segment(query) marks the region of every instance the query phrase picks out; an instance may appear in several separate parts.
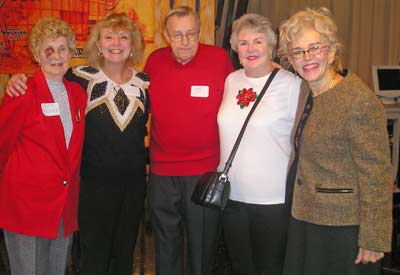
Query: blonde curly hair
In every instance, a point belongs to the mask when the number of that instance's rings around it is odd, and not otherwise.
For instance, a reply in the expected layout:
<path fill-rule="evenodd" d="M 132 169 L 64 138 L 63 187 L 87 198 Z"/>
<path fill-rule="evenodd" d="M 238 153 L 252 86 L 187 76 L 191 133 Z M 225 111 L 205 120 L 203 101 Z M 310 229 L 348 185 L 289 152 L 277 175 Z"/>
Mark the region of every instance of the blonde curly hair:
<path fill-rule="evenodd" d="M 55 18 L 50 17 L 40 18 L 31 30 L 28 37 L 28 45 L 31 52 L 34 56 L 38 56 L 41 43 L 46 39 L 55 39 L 59 37 L 66 37 L 68 47 L 72 54 L 76 50 L 76 45 L 75 34 L 71 26 L 66 22 L 62 20 Z"/>
<path fill-rule="evenodd" d="M 96 23 L 93 27 L 90 32 L 89 38 L 84 50 L 87 60 L 88 65 L 93 67 L 98 68 L 102 66 L 103 58 L 100 53 L 98 49 L 97 44 L 100 38 L 100 31 L 106 28 L 110 28 L 114 30 L 123 30 L 128 32 L 130 36 L 132 50 L 132 54 L 128 57 L 127 64 L 129 66 L 133 66 L 139 64 L 143 60 L 144 50 L 145 45 L 142 33 L 137 24 L 129 17 L 124 13 L 112 13 L 107 15 Z"/>
<path fill-rule="evenodd" d="M 329 9 L 323 7 L 316 10 L 308 8 L 302 11 L 300 11 L 294 14 L 288 19 L 281 23 L 279 29 L 279 43 L 278 54 L 281 59 L 280 61 L 283 67 L 290 68 L 290 58 L 291 44 L 304 29 L 311 28 L 319 32 L 324 42 L 331 48 L 335 48 L 336 51 L 333 63 L 331 65 L 332 69 L 338 72 L 342 72 L 342 60 L 343 48 L 342 44 L 338 41 L 338 37 L 337 33 L 338 29 L 332 18 L 332 14 Z"/>

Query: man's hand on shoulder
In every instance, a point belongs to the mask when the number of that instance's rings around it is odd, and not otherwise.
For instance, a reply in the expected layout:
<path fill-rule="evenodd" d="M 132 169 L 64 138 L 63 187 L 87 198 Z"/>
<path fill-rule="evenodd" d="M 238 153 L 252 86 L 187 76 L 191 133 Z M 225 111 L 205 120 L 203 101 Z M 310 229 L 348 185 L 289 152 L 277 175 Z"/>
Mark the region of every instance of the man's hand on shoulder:
<path fill-rule="evenodd" d="M 27 83 L 27 78 L 26 74 L 14 74 L 16 75 L 12 75 L 7 84 L 6 90 L 6 94 L 11 97 L 15 96 L 24 95 L 27 89 L 26 81 Z"/>

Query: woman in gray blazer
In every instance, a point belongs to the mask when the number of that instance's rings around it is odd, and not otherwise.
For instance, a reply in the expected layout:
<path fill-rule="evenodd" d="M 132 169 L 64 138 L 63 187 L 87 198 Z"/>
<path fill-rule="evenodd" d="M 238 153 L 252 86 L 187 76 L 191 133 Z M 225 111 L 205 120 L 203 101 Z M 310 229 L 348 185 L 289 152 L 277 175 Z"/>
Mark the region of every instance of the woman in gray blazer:
<path fill-rule="evenodd" d="M 288 177 L 288 190 L 293 192 L 292 217 L 290 222 L 284 274 L 296 275 L 379 274 L 380 270 L 379 261 L 387 250 L 391 250 L 392 210 L 391 170 L 389 144 L 386 126 L 386 119 L 383 106 L 367 86 L 354 73 L 342 71 L 340 59 L 342 47 L 337 38 L 337 27 L 331 18 L 329 10 L 322 8 L 318 10 L 307 9 L 296 13 L 280 25 L 280 46 L 279 53 L 288 66 L 290 66 L 303 78 L 294 128 L 292 134 L 292 151 Z"/>

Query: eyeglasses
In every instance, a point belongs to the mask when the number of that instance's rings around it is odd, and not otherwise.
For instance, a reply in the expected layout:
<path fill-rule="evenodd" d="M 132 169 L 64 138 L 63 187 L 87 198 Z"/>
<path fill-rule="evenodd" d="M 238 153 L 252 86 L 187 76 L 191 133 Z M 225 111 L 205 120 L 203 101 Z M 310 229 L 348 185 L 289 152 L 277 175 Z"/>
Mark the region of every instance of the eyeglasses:
<path fill-rule="evenodd" d="M 182 41 L 184 36 L 189 40 L 192 41 L 194 41 L 198 39 L 198 32 L 196 31 L 190 31 L 185 34 L 184 34 L 181 32 L 177 32 L 173 34 L 172 35 L 168 33 L 169 38 L 173 41 L 177 42 Z"/>
<path fill-rule="evenodd" d="M 300 59 L 304 58 L 305 53 L 307 53 L 313 56 L 320 54 L 324 48 L 327 48 L 328 46 L 315 45 L 310 47 L 306 50 L 301 49 L 297 49 L 291 52 L 290 55 L 293 59 Z"/>

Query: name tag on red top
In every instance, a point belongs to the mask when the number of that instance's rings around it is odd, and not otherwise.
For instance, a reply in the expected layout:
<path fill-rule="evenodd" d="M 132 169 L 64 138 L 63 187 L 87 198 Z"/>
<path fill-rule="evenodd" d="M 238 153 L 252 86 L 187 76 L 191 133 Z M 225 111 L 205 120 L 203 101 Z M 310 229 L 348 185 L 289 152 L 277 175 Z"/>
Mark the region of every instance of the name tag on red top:
<path fill-rule="evenodd" d="M 209 87 L 207 86 L 191 86 L 191 96 L 194 97 L 202 97 L 204 98 L 209 96 Z"/>
<path fill-rule="evenodd" d="M 41 105 L 42 111 L 45 116 L 56 116 L 60 115 L 59 103 L 42 103 Z"/>

